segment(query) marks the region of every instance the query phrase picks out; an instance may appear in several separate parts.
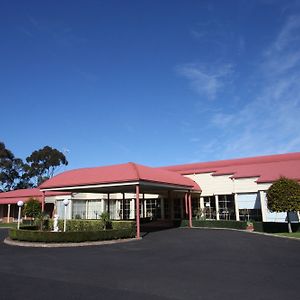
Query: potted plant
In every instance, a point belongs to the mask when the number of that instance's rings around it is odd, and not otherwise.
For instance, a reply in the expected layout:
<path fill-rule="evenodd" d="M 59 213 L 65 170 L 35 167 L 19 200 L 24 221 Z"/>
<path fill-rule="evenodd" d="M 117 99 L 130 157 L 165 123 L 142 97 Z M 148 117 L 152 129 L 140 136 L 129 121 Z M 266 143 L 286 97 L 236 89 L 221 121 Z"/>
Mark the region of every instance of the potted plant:
<path fill-rule="evenodd" d="M 251 232 L 254 231 L 254 227 L 252 222 L 251 221 L 247 221 L 247 223 L 246 230 Z"/>

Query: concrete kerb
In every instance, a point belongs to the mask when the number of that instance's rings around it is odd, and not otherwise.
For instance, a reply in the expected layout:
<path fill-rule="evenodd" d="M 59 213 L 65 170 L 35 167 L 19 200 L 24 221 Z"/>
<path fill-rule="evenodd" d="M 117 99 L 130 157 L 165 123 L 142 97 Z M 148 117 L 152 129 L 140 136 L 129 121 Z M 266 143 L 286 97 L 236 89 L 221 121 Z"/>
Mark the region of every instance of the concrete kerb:
<path fill-rule="evenodd" d="M 25 247 L 44 248 L 50 248 L 75 247 L 96 246 L 106 245 L 113 244 L 123 243 L 141 240 L 142 238 L 136 239 L 138 238 L 120 239 L 116 240 L 98 241 L 94 241 L 75 243 L 49 243 L 33 242 L 29 242 L 17 241 L 13 240 L 8 237 L 6 238 L 5 238 L 3 242 L 8 245 L 13 246 Z"/>
<path fill-rule="evenodd" d="M 250 231 L 238 229 L 230 228 L 224 228 L 206 227 L 194 227 L 190 228 L 186 227 L 180 227 L 183 229 L 194 229 L 215 230 L 224 230 L 237 231 L 252 234 L 262 235 L 267 236 L 279 238 L 288 239 L 296 240 L 300 241 L 300 238 L 291 237 L 285 236 L 276 235 L 274 232 L 274 234 L 261 232 L 254 231 Z"/>

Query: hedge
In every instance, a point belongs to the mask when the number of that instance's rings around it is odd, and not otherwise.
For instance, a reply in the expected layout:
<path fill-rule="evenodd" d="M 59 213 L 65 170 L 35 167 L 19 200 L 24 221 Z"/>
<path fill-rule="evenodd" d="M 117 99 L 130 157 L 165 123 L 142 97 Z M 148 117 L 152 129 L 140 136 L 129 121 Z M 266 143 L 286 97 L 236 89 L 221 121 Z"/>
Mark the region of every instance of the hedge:
<path fill-rule="evenodd" d="M 194 220 L 192 221 L 193 227 L 218 228 L 225 228 L 242 229 L 246 229 L 247 223 L 248 222 L 242 221 L 237 221 L 227 220 L 229 221 L 223 220 Z M 183 220 L 181 223 L 181 227 L 185 227 L 188 226 L 188 220 Z"/>
<path fill-rule="evenodd" d="M 96 231 L 103 230 L 104 226 L 104 223 L 100 220 L 87 220 L 77 219 L 73 219 L 71 220 L 67 220 L 66 227 L 66 231 Z M 111 221 L 111 228 L 109 229 L 117 229 L 115 230 L 124 229 L 134 229 L 135 227 L 135 222 L 133 221 Z M 58 227 L 60 231 L 63 231 L 64 221 L 65 220 L 58 220 Z M 49 230 L 53 230 L 53 220 L 49 220 Z"/>
<path fill-rule="evenodd" d="M 64 242 L 77 242 L 94 241 L 111 240 L 118 239 L 131 238 L 135 237 L 135 231 L 132 227 L 131 229 L 127 229 L 119 230 L 114 229 L 97 231 L 79 231 L 59 232 L 41 231 L 23 230 L 11 229 L 9 232 L 9 237 L 14 240 L 33 242 L 57 243 Z"/>
<path fill-rule="evenodd" d="M 260 232 L 273 233 L 288 232 L 288 223 L 270 222 L 253 222 L 254 228 L 254 230 Z M 291 224 L 292 228 L 292 231 L 295 232 L 300 232 L 300 223 L 293 223 Z"/>
<path fill-rule="evenodd" d="M 247 226 L 247 221 L 219 220 L 192 220 L 193 227 L 214 228 L 228 228 L 245 230 Z M 270 222 L 256 222 L 252 222 L 254 227 L 254 231 L 261 232 L 271 233 L 286 232 L 288 231 L 287 223 Z M 300 223 L 292 223 L 293 232 L 300 232 Z M 181 227 L 185 227 L 188 226 L 188 220 L 182 220 Z"/>

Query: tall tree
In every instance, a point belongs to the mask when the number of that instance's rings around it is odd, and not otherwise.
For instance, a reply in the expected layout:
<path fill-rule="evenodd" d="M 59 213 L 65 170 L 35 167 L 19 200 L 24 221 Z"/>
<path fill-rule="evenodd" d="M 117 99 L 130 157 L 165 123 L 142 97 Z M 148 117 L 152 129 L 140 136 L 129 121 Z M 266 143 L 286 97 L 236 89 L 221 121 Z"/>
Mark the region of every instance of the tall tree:
<path fill-rule="evenodd" d="M 27 174 L 32 180 L 34 186 L 38 186 L 40 184 L 44 181 L 52 177 L 59 167 L 63 165 L 68 165 L 68 162 L 64 154 L 56 149 L 49 146 L 45 146 L 45 147 L 39 150 L 33 152 L 30 156 L 26 158 L 27 163 L 25 166 L 25 170 Z"/>
<path fill-rule="evenodd" d="M 289 232 L 293 232 L 292 231 L 289 213 L 294 212 L 300 211 L 300 185 L 297 181 L 283 177 L 274 182 L 270 187 L 267 192 L 267 204 L 270 211 L 279 212 L 287 212 L 288 230 Z"/>
<path fill-rule="evenodd" d="M 18 158 L 16 158 L 12 152 L 8 149 L 6 147 L 4 143 L 0 141 L 0 190 L 3 191 L 8 191 L 16 188 L 20 185 L 21 181 L 24 186 L 25 182 L 24 180 L 24 183 L 22 177 L 23 173 L 23 167 L 24 165 L 22 160 Z"/>

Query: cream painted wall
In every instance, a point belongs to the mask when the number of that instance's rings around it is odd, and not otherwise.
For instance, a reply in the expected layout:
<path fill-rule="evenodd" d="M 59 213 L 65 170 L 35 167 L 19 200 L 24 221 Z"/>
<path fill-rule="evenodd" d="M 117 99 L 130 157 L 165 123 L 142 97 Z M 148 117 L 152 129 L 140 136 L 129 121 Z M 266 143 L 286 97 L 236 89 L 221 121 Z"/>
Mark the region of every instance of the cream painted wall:
<path fill-rule="evenodd" d="M 190 178 L 196 182 L 201 187 L 202 191 L 201 196 L 210 196 L 216 194 L 231 194 L 234 192 L 234 188 L 232 179 L 229 177 L 232 175 L 212 176 L 213 173 L 204 173 L 202 174 L 198 174 L 184 175 L 189 178 Z"/>
<path fill-rule="evenodd" d="M 259 178 L 257 177 L 252 177 L 254 178 L 250 178 L 232 179 L 234 187 L 234 193 L 254 193 L 258 192 L 258 185 L 255 181 Z"/>

